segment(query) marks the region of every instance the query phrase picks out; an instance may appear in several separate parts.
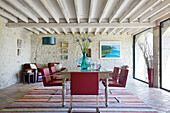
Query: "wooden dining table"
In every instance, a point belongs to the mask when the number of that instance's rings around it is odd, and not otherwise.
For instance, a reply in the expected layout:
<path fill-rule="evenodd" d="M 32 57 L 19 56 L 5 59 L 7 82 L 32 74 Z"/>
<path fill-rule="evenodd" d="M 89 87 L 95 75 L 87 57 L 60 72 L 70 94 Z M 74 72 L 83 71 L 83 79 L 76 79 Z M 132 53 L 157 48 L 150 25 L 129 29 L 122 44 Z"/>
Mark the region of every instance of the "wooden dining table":
<path fill-rule="evenodd" d="M 81 71 L 83 70 L 77 70 L 79 69 L 76 70 L 68 69 L 66 70 L 65 70 L 61 72 L 62 76 L 61 76 L 63 81 L 62 86 L 62 106 L 64 107 L 65 106 L 65 102 L 66 90 L 66 80 L 71 78 L 71 72 L 99 72 L 99 77 L 103 79 L 104 78 L 106 83 L 105 90 L 105 103 L 106 107 L 108 107 L 108 103 L 109 105 L 108 100 L 108 89 L 109 91 L 108 86 L 108 80 L 110 71 L 108 71 L 105 69 L 100 69 L 100 72 L 99 70 L 95 70 L 91 71 L 92 70 L 83 71 L 85 70 Z"/>

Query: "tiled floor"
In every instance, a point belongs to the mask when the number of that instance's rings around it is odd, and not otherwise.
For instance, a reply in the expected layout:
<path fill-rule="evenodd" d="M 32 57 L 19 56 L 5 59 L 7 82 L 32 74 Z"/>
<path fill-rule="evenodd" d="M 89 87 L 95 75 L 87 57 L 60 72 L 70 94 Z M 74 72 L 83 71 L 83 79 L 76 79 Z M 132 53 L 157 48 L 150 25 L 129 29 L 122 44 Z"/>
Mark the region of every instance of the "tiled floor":
<path fill-rule="evenodd" d="M 155 109 L 159 111 L 159 113 L 170 113 L 170 92 L 165 91 L 160 89 L 154 88 L 148 88 L 148 85 L 146 84 L 133 79 L 128 79 L 127 86 L 126 88 L 132 93 L 149 105 L 153 107 Z M 22 97 L 30 91 L 36 88 L 37 87 L 41 87 L 42 85 L 42 83 L 28 84 L 24 84 L 20 83 L 3 89 L 0 89 L 0 109 L 4 108 L 5 106 L 18 99 Z"/>

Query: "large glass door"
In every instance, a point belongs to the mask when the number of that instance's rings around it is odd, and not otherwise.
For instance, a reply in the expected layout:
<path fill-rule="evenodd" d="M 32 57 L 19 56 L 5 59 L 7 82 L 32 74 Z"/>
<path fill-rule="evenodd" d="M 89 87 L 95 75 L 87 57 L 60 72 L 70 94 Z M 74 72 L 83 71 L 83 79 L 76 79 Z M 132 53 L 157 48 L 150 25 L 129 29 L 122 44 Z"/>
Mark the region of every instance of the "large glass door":
<path fill-rule="evenodd" d="M 161 88 L 165 89 L 166 90 L 170 91 L 170 19 L 169 19 L 167 20 L 166 20 L 162 22 L 161 21 L 160 27 L 161 25 L 160 29 L 161 37 L 160 35 L 161 39 L 161 47 L 162 45 L 161 54 L 162 52 L 161 57 L 161 80 L 160 78 L 161 82 Z"/>
<path fill-rule="evenodd" d="M 148 83 L 148 68 L 153 66 L 149 65 L 152 64 L 153 58 L 152 60 L 153 56 L 153 29 L 148 29 L 144 31 L 135 35 L 134 36 L 134 40 L 133 44 L 134 50 L 134 60 L 135 58 L 133 66 L 134 70 L 133 78 L 137 79 L 146 83 Z"/>

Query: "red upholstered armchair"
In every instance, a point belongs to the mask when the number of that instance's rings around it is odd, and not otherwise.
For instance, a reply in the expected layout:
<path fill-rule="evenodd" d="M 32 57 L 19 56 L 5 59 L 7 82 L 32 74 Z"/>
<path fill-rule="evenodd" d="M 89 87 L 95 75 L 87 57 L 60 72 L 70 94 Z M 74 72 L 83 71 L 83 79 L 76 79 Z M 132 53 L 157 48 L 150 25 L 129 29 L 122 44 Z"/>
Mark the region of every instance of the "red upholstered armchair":
<path fill-rule="evenodd" d="M 113 72 L 112 72 L 108 75 L 113 78 L 109 79 L 107 80 L 109 81 L 117 81 L 117 79 L 119 76 L 119 69 L 121 68 L 117 67 L 114 67 Z M 101 79 L 101 81 L 105 82 L 105 79 Z"/>
<path fill-rule="evenodd" d="M 40 82 L 38 81 L 42 81 L 42 77 L 41 70 L 42 69 L 38 68 L 36 63 L 28 63 L 24 64 L 24 72 L 27 72 L 31 70 L 33 73 L 34 71 L 34 76 L 35 76 L 34 80 Z M 35 65 L 32 65 L 33 64 Z"/>
<path fill-rule="evenodd" d="M 72 95 L 97 95 L 97 112 L 99 112 L 99 108 L 98 110 L 99 106 L 98 100 L 99 90 L 99 73 L 97 72 L 72 72 L 71 75 L 71 90 L 70 105 L 70 111 L 71 113 L 72 105 Z"/>
<path fill-rule="evenodd" d="M 42 71 L 41 72 L 43 77 L 42 76 L 43 80 L 43 84 L 45 87 L 52 86 L 62 86 L 62 80 L 58 81 L 60 80 L 55 81 L 57 80 L 52 80 L 51 77 L 50 73 L 49 68 L 44 68 L 40 70 Z M 60 77 L 60 76 L 59 75 L 59 77 Z"/>
<path fill-rule="evenodd" d="M 50 74 L 53 75 L 60 75 L 61 77 L 61 73 L 56 71 L 55 67 L 53 66 L 51 67 L 49 67 Z M 63 80 L 57 76 L 51 76 L 51 79 L 54 80 Z"/>
<path fill-rule="evenodd" d="M 55 66 L 55 64 L 61 64 L 57 62 L 52 62 L 54 63 L 48 63 L 48 66 L 49 68 Z M 65 67 L 61 67 L 61 69 L 60 70 L 56 70 L 56 72 L 58 72 L 62 71 L 66 69 Z M 50 71 L 52 74 L 51 70 Z"/>
<path fill-rule="evenodd" d="M 119 69 L 121 68 L 117 67 L 114 67 L 114 69 L 113 73 L 110 73 L 110 76 L 113 78 L 108 80 L 110 81 L 117 81 L 117 79 L 119 75 Z"/>
<path fill-rule="evenodd" d="M 119 77 L 119 81 L 118 82 L 116 81 L 109 81 L 109 82 L 108 86 L 111 87 L 126 87 L 126 84 L 128 73 L 129 70 L 125 69 L 121 69 L 120 76 Z M 101 82 L 104 84 L 105 86 L 105 82 Z"/>

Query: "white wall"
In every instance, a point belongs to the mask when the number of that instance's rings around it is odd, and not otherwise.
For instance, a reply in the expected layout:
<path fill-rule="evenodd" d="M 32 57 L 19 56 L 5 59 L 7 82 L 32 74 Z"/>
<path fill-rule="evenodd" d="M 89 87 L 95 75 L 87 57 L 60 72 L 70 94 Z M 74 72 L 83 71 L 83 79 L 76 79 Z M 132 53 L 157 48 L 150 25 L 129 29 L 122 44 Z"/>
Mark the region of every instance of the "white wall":
<path fill-rule="evenodd" d="M 5 26 L 7 22 L 7 21 L 1 18 L 0 19 L 0 89 L 14 84 L 18 82 L 20 82 L 20 80 L 22 77 L 22 64 L 24 64 L 26 62 L 30 62 L 31 54 L 31 37 L 30 39 L 31 33 L 23 29 L 9 28 L 8 28 Z M 17 39 L 21 39 L 22 41 L 21 55 L 19 56 L 17 56 Z"/>
<path fill-rule="evenodd" d="M 92 55 L 91 59 L 101 63 L 103 68 L 104 67 L 109 69 L 113 69 L 114 66 L 119 66 L 119 67 L 123 65 L 129 65 L 130 69 L 129 67 L 130 72 L 129 75 L 132 75 L 132 39 L 131 35 L 95 35 L 97 36 L 92 36 L 92 42 L 90 46 Z M 74 37 L 73 39 L 73 35 L 48 35 L 49 36 L 56 37 L 56 45 L 42 45 L 42 37 L 47 37 L 47 35 L 41 35 L 37 36 L 38 35 L 33 35 L 31 40 L 32 44 L 32 57 L 31 59 L 33 63 L 36 49 L 37 47 L 37 63 L 39 67 L 47 67 L 47 64 L 50 62 L 59 62 L 66 67 L 70 69 L 76 67 L 78 63 L 78 61 L 82 56 L 81 50 L 78 44 L 76 43 Z M 100 41 L 120 41 L 122 45 L 122 58 L 120 59 L 100 59 L 99 52 L 100 54 Z M 61 42 L 67 42 L 69 43 L 68 48 L 68 60 L 61 60 L 61 54 L 62 56 L 61 49 Z"/>

